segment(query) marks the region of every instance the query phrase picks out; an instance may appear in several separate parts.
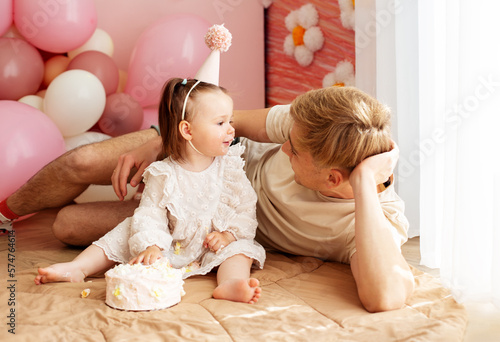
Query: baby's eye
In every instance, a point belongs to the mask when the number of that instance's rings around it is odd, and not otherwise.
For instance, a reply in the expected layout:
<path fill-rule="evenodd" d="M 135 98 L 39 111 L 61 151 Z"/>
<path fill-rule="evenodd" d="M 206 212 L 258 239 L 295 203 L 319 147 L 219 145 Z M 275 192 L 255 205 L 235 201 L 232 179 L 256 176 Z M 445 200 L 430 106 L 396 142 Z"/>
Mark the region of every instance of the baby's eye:
<path fill-rule="evenodd" d="M 221 121 L 216 124 L 220 126 L 221 126 L 225 123 L 222 121 Z"/>

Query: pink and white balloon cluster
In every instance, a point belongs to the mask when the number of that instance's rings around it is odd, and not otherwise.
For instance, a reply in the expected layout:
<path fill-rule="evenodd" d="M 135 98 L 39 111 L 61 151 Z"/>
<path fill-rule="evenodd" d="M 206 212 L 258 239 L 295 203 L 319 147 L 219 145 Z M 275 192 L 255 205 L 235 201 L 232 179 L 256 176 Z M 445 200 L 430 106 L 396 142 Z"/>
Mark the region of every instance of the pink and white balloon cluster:
<path fill-rule="evenodd" d="M 65 141 L 96 130 L 109 136 L 116 136 L 141 129 L 157 122 L 157 107 L 163 85 L 171 77 L 192 77 L 208 54 L 202 38 L 210 24 L 200 17 L 189 15 L 170 15 L 150 25 L 140 36 L 132 53 L 128 71 L 119 70 L 113 58 L 114 45 L 110 35 L 97 27 L 97 13 L 94 0 L 1 0 L 0 5 L 0 159 L 2 163 L 0 170 L 0 201 L 22 184 L 44 165 L 66 151 Z"/>
<path fill-rule="evenodd" d="M 114 48 L 112 40 L 106 32 L 97 28 L 97 15 L 94 0 L 46 0 L 42 1 L 24 0 L 2 1 L 3 6 L 12 6 L 2 10 L 1 27 L 8 33 L 0 39 L 0 100 L 16 100 L 31 105 L 45 113 L 57 126 L 63 136 L 68 137 L 80 134 L 90 129 L 96 124 L 103 133 L 114 136 L 137 130 L 141 127 L 143 119 L 142 107 L 130 95 L 117 92 L 120 80 L 120 73 L 112 57 Z M 118 107 L 126 114 L 127 118 L 119 117 Z M 9 12 L 13 26 L 9 25 Z"/>

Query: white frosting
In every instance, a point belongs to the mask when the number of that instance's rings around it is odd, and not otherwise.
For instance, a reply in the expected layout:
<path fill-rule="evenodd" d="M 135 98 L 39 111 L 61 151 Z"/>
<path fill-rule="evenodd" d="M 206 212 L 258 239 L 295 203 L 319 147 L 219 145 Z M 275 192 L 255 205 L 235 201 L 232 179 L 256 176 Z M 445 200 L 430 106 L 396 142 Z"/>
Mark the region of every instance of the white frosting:
<path fill-rule="evenodd" d="M 105 276 L 107 285 L 106 290 L 106 304 L 113 308 L 130 311 L 138 311 L 157 310 L 167 308 L 180 302 L 181 297 L 184 293 L 183 289 L 182 270 L 172 268 L 168 262 L 163 261 L 159 261 L 151 265 L 133 264 L 135 265 L 123 264 L 118 265 L 106 272 Z"/>

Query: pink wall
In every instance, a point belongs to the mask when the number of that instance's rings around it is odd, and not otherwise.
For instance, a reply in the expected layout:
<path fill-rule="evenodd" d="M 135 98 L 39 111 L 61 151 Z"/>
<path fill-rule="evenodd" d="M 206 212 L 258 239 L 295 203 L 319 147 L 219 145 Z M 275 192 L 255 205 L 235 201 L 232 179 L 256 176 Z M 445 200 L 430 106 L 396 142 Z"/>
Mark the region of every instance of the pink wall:
<path fill-rule="evenodd" d="M 260 0 L 137 0 L 95 0 L 98 16 L 98 28 L 102 29 L 108 33 L 113 40 L 115 49 L 114 59 L 120 69 L 127 70 L 132 51 L 137 40 L 143 31 L 153 22 L 168 15 L 180 13 L 189 13 L 198 15 L 204 18 L 211 24 L 225 24 L 233 36 L 232 45 L 228 51 L 221 56 L 220 85 L 225 87 L 230 91 L 237 109 L 261 108 L 265 105 L 264 28 L 264 10 Z"/>

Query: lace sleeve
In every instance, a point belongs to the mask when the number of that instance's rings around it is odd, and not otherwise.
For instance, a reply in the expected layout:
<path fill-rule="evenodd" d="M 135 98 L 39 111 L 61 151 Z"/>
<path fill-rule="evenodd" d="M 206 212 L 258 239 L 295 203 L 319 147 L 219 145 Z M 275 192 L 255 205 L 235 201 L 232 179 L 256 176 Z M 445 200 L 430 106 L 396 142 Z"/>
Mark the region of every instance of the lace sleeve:
<path fill-rule="evenodd" d="M 144 182 L 146 183 L 139 207 L 135 211 L 132 220 L 130 230 L 131 228 L 129 243 L 130 252 L 133 258 L 150 246 L 156 245 L 163 250 L 168 250 L 172 242 L 172 237 L 169 231 L 168 225 L 167 212 L 166 208 L 160 205 L 162 199 L 165 185 L 167 186 L 169 175 L 165 174 L 152 176 L 147 170 L 144 175 Z"/>
<path fill-rule="evenodd" d="M 227 230 L 233 234 L 237 240 L 242 239 L 254 239 L 258 223 L 256 217 L 256 201 L 257 199 L 254 191 L 249 182 L 248 183 L 248 187 L 244 185 L 243 190 L 240 196 L 240 204 L 234 208 L 234 214 L 232 220 L 228 224 Z"/>
<path fill-rule="evenodd" d="M 219 231 L 230 231 L 236 239 L 253 239 L 257 228 L 256 209 L 256 205 L 257 197 L 243 169 L 244 162 L 240 155 L 244 151 L 244 147 L 240 145 L 232 146 L 232 150 L 226 157 L 224 175 L 224 189 L 221 195 L 221 202 L 219 206 L 213 222 L 215 229 Z"/>

